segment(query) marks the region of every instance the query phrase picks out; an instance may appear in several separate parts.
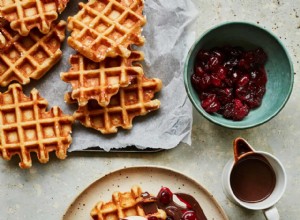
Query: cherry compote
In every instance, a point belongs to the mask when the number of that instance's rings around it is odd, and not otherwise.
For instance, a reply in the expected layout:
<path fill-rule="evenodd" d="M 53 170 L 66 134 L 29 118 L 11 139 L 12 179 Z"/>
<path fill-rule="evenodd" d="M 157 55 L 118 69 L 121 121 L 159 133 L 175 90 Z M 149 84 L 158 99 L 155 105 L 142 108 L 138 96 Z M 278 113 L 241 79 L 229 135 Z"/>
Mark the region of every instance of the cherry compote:
<path fill-rule="evenodd" d="M 237 121 L 241 120 L 248 115 L 249 111 L 260 106 L 266 90 L 267 76 L 264 66 L 268 59 L 267 55 L 261 47 L 253 50 L 246 50 L 240 47 L 225 46 L 208 50 L 202 49 L 198 52 L 195 62 L 194 72 L 191 77 L 191 81 L 194 88 L 198 93 L 201 103 L 202 108 L 209 113 L 217 113 L 222 114 L 225 118 Z"/>

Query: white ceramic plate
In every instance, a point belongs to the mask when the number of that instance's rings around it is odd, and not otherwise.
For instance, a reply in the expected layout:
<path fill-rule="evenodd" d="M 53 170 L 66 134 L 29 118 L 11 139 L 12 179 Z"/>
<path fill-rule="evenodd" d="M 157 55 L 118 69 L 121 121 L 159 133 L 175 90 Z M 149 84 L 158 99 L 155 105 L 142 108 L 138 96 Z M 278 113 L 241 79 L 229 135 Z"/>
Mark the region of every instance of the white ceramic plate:
<path fill-rule="evenodd" d="M 207 190 L 194 180 L 176 171 L 167 168 L 152 166 L 143 166 L 139 167 L 131 167 L 118 170 L 110 173 L 100 178 L 85 189 L 75 200 L 70 206 L 63 217 L 64 220 L 91 220 L 90 213 L 95 204 L 101 200 L 104 201 L 111 201 L 112 193 L 115 191 L 125 192 L 130 190 L 132 186 L 136 184 L 140 185 L 143 190 L 155 195 L 157 194 L 162 186 L 170 188 L 172 192 L 183 192 L 191 195 L 196 198 L 208 219 L 221 220 L 228 219 L 224 211 L 214 198 Z"/>

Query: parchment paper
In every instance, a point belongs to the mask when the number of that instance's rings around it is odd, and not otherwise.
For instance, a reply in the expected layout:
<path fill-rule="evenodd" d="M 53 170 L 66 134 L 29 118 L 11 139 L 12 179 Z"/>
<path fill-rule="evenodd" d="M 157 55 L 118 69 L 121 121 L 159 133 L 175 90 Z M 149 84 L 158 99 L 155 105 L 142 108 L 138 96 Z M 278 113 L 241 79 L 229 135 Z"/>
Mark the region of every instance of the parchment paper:
<path fill-rule="evenodd" d="M 133 127 L 130 131 L 119 128 L 119 133 L 112 135 L 103 135 L 99 132 L 93 129 L 84 127 L 78 121 L 73 127 L 73 142 L 68 151 L 84 149 L 91 147 L 98 146 L 107 151 L 113 148 L 121 148 L 133 145 L 141 149 L 148 148 L 158 148 L 169 149 L 177 146 L 179 142 L 191 143 L 192 111 L 192 107 L 190 102 L 187 97 L 183 81 L 183 70 L 185 57 L 191 45 L 194 41 L 194 36 L 191 31 L 187 32 L 191 26 L 198 13 L 195 6 L 191 0 L 145 0 L 145 6 L 144 13 L 147 19 L 147 23 L 142 30 L 146 40 L 145 46 L 138 48 L 144 51 L 145 55 L 144 69 L 146 76 L 160 78 L 163 82 L 163 89 L 156 96 L 161 102 L 161 106 L 159 110 L 148 114 L 145 116 L 136 117 L 133 122 Z M 62 47 L 63 53 L 63 59 L 42 78 L 36 82 L 32 82 L 24 89 L 28 96 L 30 90 L 35 87 L 40 91 L 41 95 L 49 101 L 49 108 L 55 105 L 57 105 L 63 109 L 64 113 L 73 114 L 77 107 L 65 103 L 63 98 L 65 93 L 71 90 L 71 85 L 60 80 L 60 72 L 66 72 L 69 68 L 69 56 L 76 52 L 68 46 L 65 39 L 65 41 Z M 66 20 L 68 16 L 74 15 L 78 10 L 78 0 L 71 0 L 68 4 L 67 8 L 62 14 L 60 18 Z M 68 30 L 65 34 L 69 35 Z"/>

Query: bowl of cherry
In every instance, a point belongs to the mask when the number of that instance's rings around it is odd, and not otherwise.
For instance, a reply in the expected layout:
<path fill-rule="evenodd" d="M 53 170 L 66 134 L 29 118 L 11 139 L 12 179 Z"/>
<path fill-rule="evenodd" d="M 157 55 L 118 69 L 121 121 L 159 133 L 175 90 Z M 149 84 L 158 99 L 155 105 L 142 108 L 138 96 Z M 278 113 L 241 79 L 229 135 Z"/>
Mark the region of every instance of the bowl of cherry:
<path fill-rule="evenodd" d="M 184 71 L 184 81 L 187 94 L 197 111 L 210 121 L 224 127 L 236 129 L 242 129 L 251 128 L 262 124 L 268 121 L 277 115 L 285 105 L 289 98 L 293 87 L 294 77 L 293 65 L 286 49 L 279 39 L 269 31 L 255 24 L 243 22 L 229 22 L 217 26 L 204 33 L 195 43 L 191 48 L 187 56 Z"/>

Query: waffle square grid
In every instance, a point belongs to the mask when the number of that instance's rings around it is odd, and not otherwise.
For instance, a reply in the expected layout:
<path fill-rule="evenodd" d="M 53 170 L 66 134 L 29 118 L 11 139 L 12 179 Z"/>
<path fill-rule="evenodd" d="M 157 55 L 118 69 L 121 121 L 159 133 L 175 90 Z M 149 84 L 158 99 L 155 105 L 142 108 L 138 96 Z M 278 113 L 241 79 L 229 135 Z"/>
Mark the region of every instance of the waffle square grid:
<path fill-rule="evenodd" d="M 86 106 L 79 106 L 78 110 L 73 115 L 75 119 L 81 122 L 84 126 L 93 128 L 104 134 L 116 133 L 119 127 L 126 129 L 131 129 L 133 119 L 137 116 L 145 115 L 150 112 L 159 109 L 160 105 L 160 101 L 156 99 L 152 100 L 156 92 L 161 91 L 162 83 L 160 79 L 154 78 L 148 79 L 143 75 L 139 75 L 134 78 L 128 86 L 120 88 L 118 93 L 112 97 L 108 106 L 104 107 L 100 106 L 95 100 L 90 100 Z M 72 103 L 77 102 L 71 98 L 70 93 L 68 93 L 65 98 L 67 102 Z"/>
<path fill-rule="evenodd" d="M 41 78 L 52 66 L 58 62 L 62 55 L 62 51 L 60 49 L 61 44 L 65 37 L 65 32 L 66 22 L 60 21 L 58 24 L 54 25 L 49 33 L 45 35 L 36 30 L 31 31 L 29 35 L 25 37 L 10 29 L 9 25 L 0 26 L 1 37 L 3 41 L 0 56 L 0 86 L 6 87 L 11 81 L 17 81 L 22 84 L 27 84 L 30 82 L 30 78 L 37 79 Z"/>
<path fill-rule="evenodd" d="M 109 104 L 111 97 L 117 93 L 120 87 L 127 87 L 134 76 L 144 74 L 143 69 L 134 62 L 143 60 L 143 53 L 138 51 L 132 51 L 132 52 L 129 58 L 123 58 L 119 57 L 113 58 L 107 58 L 100 63 L 94 62 L 86 58 L 79 54 L 70 56 L 71 69 L 67 72 L 61 73 L 61 77 L 63 81 L 71 83 L 73 89 L 71 93 L 72 99 L 77 99 L 79 106 L 84 106 L 92 99 L 97 100 L 100 106 L 106 106 Z"/>
<path fill-rule="evenodd" d="M 41 97 L 36 89 L 33 89 L 28 97 L 23 94 L 21 85 L 17 84 L 11 84 L 6 93 L 0 93 L 0 156 L 9 161 L 13 155 L 18 154 L 21 160 L 19 164 L 20 168 L 30 168 L 32 164 L 30 153 L 34 152 L 38 155 L 38 160 L 42 163 L 48 162 L 49 158 L 49 152 L 55 151 L 58 158 L 63 159 L 66 157 L 66 152 L 72 140 L 71 136 L 72 124 L 74 120 L 73 116 L 64 115 L 60 109 L 56 106 L 52 108 L 47 113 L 46 109 L 48 104 L 46 100 Z"/>
<path fill-rule="evenodd" d="M 141 187 L 137 185 L 134 185 L 129 192 L 121 192 L 117 191 L 112 194 L 112 200 L 108 202 L 104 202 L 102 201 L 98 202 L 95 206 L 91 211 L 91 217 L 96 220 L 116 220 L 123 219 L 130 216 L 141 216 L 147 218 L 151 216 L 155 216 L 156 218 L 161 220 L 166 219 L 166 212 L 161 209 L 157 209 L 157 211 L 153 213 L 146 215 L 143 209 L 142 205 L 145 204 L 144 201 L 145 200 L 142 196 L 143 192 Z M 149 202 L 154 202 L 153 200 Z"/>
<path fill-rule="evenodd" d="M 119 55 L 123 57 L 129 57 L 131 51 L 127 47 L 132 44 L 143 45 L 144 41 L 144 37 L 141 36 L 141 27 L 146 23 L 146 19 L 142 14 L 144 4 L 143 0 L 132 0 L 128 1 L 124 0 L 108 0 L 100 1 L 92 0 L 85 4 L 81 2 L 79 3 L 80 11 L 74 16 L 68 18 L 68 30 L 72 31 L 71 35 L 68 39 L 68 44 L 83 55 L 88 58 L 96 62 L 99 62 L 103 60 L 107 57 L 115 57 Z"/>
<path fill-rule="evenodd" d="M 0 15 L 8 21 L 10 22 L 10 27 L 21 35 L 26 37 L 33 28 L 37 27 L 41 33 L 46 34 L 50 31 L 51 26 L 52 22 L 58 18 L 58 12 L 61 13 L 65 8 L 68 2 L 68 0 L 15 0 L 0 0 Z"/>

